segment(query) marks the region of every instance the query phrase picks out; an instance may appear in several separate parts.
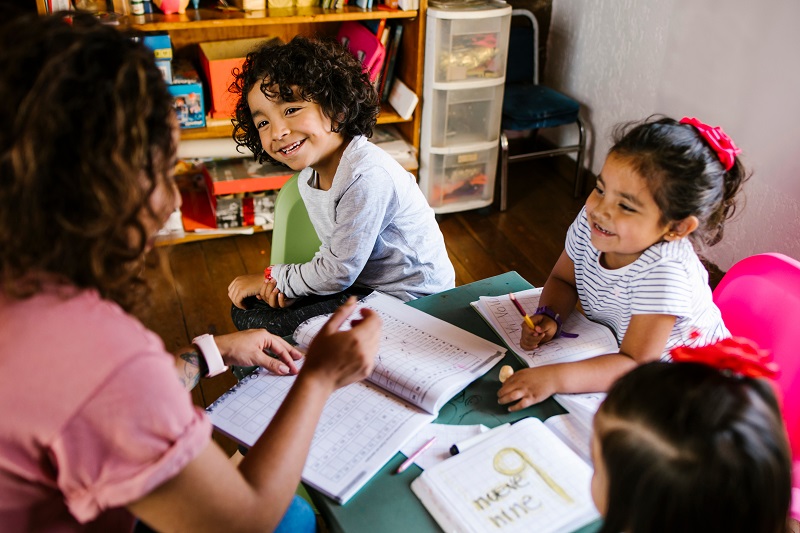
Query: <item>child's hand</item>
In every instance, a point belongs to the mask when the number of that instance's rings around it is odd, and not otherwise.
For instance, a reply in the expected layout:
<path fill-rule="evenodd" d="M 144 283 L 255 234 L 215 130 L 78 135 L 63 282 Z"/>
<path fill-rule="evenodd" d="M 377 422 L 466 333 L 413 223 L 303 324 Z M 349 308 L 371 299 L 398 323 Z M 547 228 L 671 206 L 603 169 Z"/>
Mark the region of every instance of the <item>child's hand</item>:
<path fill-rule="evenodd" d="M 251 329 L 225 335 L 219 335 L 214 337 L 221 354 L 226 365 L 261 366 L 276 374 L 282 375 L 291 374 L 298 374 L 298 369 L 293 362 L 303 357 L 303 353 L 280 337 L 273 335 L 262 329 Z M 269 353 L 274 354 L 277 358 L 270 356 Z"/>
<path fill-rule="evenodd" d="M 547 365 L 542 367 L 524 369 L 516 372 L 505 381 L 498 392 L 498 402 L 502 405 L 511 404 L 508 409 L 512 412 L 520 410 L 545 400 L 558 391 L 558 365 Z"/>
<path fill-rule="evenodd" d="M 558 326 L 554 320 L 543 314 L 530 316 L 530 320 L 534 323 L 535 328 L 531 329 L 525 321 L 523 321 L 521 333 L 520 346 L 526 350 L 532 350 L 536 348 L 541 344 L 547 342 L 553 338 L 557 331 Z"/>
<path fill-rule="evenodd" d="M 263 274 L 251 274 L 236 277 L 230 284 L 228 288 L 228 295 L 235 306 L 241 309 L 245 309 L 242 303 L 243 299 L 250 296 L 258 296 L 264 288 L 265 283 Z"/>
<path fill-rule="evenodd" d="M 258 296 L 263 301 L 273 308 L 285 308 L 290 306 L 297 300 L 286 298 L 285 294 L 278 290 L 276 281 L 271 279 L 268 283 L 264 283 Z"/>

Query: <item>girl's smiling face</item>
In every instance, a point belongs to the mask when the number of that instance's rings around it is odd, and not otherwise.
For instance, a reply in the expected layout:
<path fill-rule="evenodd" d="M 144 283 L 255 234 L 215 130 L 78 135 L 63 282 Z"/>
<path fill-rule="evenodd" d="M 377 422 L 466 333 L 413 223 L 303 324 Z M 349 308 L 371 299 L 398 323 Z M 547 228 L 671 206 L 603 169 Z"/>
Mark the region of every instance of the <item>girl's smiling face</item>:
<path fill-rule="evenodd" d="M 601 260 L 606 267 L 613 269 L 620 268 L 633 262 L 650 246 L 664 239 L 670 229 L 669 224 L 662 221 L 662 214 L 653 197 L 644 178 L 637 173 L 629 161 L 612 153 L 607 158 L 595 187 L 586 202 L 586 212 L 591 231 L 591 243 L 602 253 Z"/>
<path fill-rule="evenodd" d="M 269 156 L 297 171 L 310 166 L 319 173 L 321 178 L 333 178 L 346 144 L 342 133 L 332 132 L 332 120 L 325 115 L 319 104 L 299 99 L 293 102 L 269 99 L 261 90 L 260 85 L 255 85 L 250 91 L 247 98 L 254 124 L 258 131 L 262 146 Z"/>

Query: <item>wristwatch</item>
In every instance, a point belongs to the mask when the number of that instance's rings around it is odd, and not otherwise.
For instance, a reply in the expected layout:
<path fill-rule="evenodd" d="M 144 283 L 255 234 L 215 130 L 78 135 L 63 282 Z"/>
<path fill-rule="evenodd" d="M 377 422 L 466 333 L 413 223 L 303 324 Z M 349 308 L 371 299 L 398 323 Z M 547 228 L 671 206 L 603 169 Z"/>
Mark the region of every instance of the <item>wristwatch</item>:
<path fill-rule="evenodd" d="M 535 311 L 534 315 L 544 315 L 554 320 L 557 325 L 557 330 L 553 338 L 563 337 L 572 338 L 578 337 L 579 335 L 574 333 L 570 333 L 563 331 L 563 325 L 559 314 L 557 313 L 548 306 L 539 306 Z"/>
<path fill-rule="evenodd" d="M 214 339 L 213 335 L 209 334 L 204 334 L 194 338 L 192 342 L 199 350 L 206 363 L 208 369 L 208 373 L 205 377 L 214 377 L 226 371 L 228 367 L 224 365 L 220 351 Z"/>

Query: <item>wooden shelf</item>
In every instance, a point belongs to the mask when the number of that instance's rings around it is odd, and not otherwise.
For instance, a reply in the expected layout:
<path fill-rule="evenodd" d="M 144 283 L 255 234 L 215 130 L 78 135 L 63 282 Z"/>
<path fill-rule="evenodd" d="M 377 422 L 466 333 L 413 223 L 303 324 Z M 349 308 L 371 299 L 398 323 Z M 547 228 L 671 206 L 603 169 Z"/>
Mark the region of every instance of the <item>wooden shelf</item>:
<path fill-rule="evenodd" d="M 229 138 L 232 136 L 233 128 L 231 124 L 219 124 L 220 120 L 216 120 L 214 124 L 203 128 L 190 128 L 181 130 L 181 140 L 192 140 L 222 138 Z M 410 121 L 412 119 L 404 119 L 388 104 L 383 104 L 377 120 L 377 124 L 396 124 Z"/>
<path fill-rule="evenodd" d="M 272 225 L 268 226 L 258 226 L 242 228 L 243 231 L 232 230 L 227 232 L 223 230 L 218 232 L 209 231 L 200 233 L 190 232 L 177 232 L 169 234 L 161 234 L 156 237 L 155 244 L 158 247 L 165 247 L 185 243 L 203 241 L 211 239 L 223 238 L 235 235 L 248 235 L 268 231 L 272 231 Z M 246 231 L 252 229 L 252 232 Z"/>
<path fill-rule="evenodd" d="M 364 9 L 353 6 L 346 6 L 340 9 L 323 9 L 319 7 L 300 7 L 246 12 L 242 11 L 211 9 L 202 8 L 197 10 L 189 9 L 184 14 L 152 14 L 127 16 L 121 19 L 119 26 L 133 28 L 143 31 L 158 31 L 212 28 L 240 28 L 246 26 L 254 26 L 319 23 L 324 22 L 339 22 L 351 20 L 390 19 L 411 19 L 417 17 L 417 11 L 388 10 L 380 9 Z"/>

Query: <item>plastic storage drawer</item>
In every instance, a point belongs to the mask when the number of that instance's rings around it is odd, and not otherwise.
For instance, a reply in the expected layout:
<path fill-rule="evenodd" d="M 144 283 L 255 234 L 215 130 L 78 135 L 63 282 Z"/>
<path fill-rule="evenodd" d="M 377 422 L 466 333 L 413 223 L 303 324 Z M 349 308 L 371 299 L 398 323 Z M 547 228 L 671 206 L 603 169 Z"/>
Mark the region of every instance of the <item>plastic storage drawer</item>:
<path fill-rule="evenodd" d="M 426 195 L 431 206 L 435 208 L 451 204 L 459 209 L 483 207 L 492 203 L 497 163 L 498 149 L 496 145 L 485 149 L 443 154 L 431 153 L 429 164 L 429 177 L 426 181 L 427 188 Z M 440 211 L 446 212 L 447 208 Z"/>
<path fill-rule="evenodd" d="M 503 93 L 503 84 L 493 86 L 470 89 L 448 90 L 434 90 L 432 102 L 431 137 L 431 146 L 442 148 L 497 140 L 500 128 Z"/>
<path fill-rule="evenodd" d="M 464 17 L 464 12 L 454 14 L 432 9 L 428 9 L 429 20 L 435 19 L 436 29 L 428 27 L 427 34 L 433 36 L 435 49 L 434 53 L 437 63 L 435 70 L 435 82 L 451 82 L 491 78 L 504 78 L 510 17 L 506 16 L 497 16 L 490 11 L 474 12 L 477 18 L 438 18 L 442 17 Z"/>

